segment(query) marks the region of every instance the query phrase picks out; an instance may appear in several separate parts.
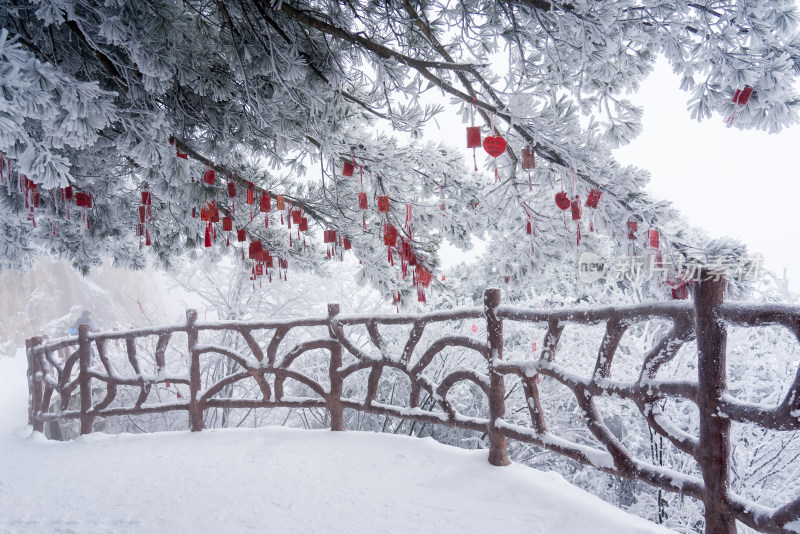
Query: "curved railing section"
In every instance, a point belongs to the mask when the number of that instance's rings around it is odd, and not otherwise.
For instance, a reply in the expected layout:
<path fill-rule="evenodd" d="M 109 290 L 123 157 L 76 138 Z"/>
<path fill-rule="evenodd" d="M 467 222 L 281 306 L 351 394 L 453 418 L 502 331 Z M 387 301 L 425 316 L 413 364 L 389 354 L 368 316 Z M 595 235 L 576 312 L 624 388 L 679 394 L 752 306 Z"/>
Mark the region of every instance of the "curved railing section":
<path fill-rule="evenodd" d="M 490 442 L 489 461 L 495 465 L 508 465 L 508 439 L 536 445 L 608 473 L 639 480 L 664 490 L 683 493 L 705 502 L 706 532 L 735 532 L 735 519 L 762 532 L 793 532 L 800 519 L 800 497 L 773 509 L 736 495 L 730 488 L 730 424 L 742 423 L 782 432 L 800 431 L 800 368 L 779 406 L 744 403 L 728 394 L 725 339 L 727 325 L 759 326 L 780 324 L 800 339 L 800 308 L 791 306 L 724 304 L 722 298 L 725 280 L 706 280 L 696 285 L 694 302 L 687 301 L 589 309 L 533 310 L 501 305 L 499 289 L 486 290 L 484 308 L 465 308 L 414 315 L 343 315 L 331 304 L 326 317 L 260 322 L 198 322 L 196 311 L 188 311 L 186 324 L 97 334 L 82 326 L 77 337 L 45 344 L 43 338 L 28 339 L 29 423 L 40 432 L 47 421 L 79 419 L 82 434 L 92 432 L 96 418 L 187 411 L 191 430 L 204 429 L 204 411 L 215 408 L 320 408 L 329 411 L 332 430 L 345 430 L 344 409 L 486 433 Z M 598 400 L 606 397 L 632 402 L 649 428 L 697 462 L 699 476 L 679 472 L 634 456 L 604 422 Z M 580 409 L 583 423 L 596 442 L 590 444 L 556 434 L 550 427 L 540 396 L 542 376 L 569 389 Z M 670 329 L 641 355 L 633 380 L 612 379 L 617 348 L 631 326 L 652 320 L 667 321 Z M 559 352 L 559 343 L 566 325 L 605 325 L 591 372 L 581 375 L 559 362 L 570 357 Z M 504 358 L 503 328 L 546 328 L 543 345 L 534 357 Z M 698 380 L 667 379 L 659 372 L 691 340 L 697 343 Z M 698 434 L 685 431 L 662 409 L 667 398 L 693 403 L 700 413 Z M 452 399 L 453 388 L 465 383 L 486 399 L 487 417 L 464 414 Z M 378 400 L 379 383 L 388 369 L 408 378 L 408 398 L 384 402 Z M 427 372 L 432 363 L 454 349 L 473 355 L 480 365 L 462 366 L 443 375 Z M 510 421 L 505 412 L 506 386 L 513 382 L 522 386 L 528 419 Z M 307 375 L 296 361 L 308 353 L 326 355 L 327 381 Z M 486 336 L 436 335 L 444 324 L 480 322 Z M 203 376 L 201 360 L 213 355 L 226 361 L 230 372 L 212 382 Z M 343 393 L 346 381 L 357 380 L 366 373 L 365 395 L 356 399 Z M 169 347 L 173 358 L 179 353 L 182 373 L 171 372 L 166 357 Z M 236 385 L 246 383 L 257 393 L 246 398 L 236 395 Z M 386 330 L 395 327 L 403 328 L 402 339 L 385 340 Z M 178 391 L 178 399 L 160 397 L 164 385 Z M 221 331 L 236 341 L 222 344 L 211 341 Z M 123 359 L 109 357 L 112 347 Z M 302 389 L 304 397 L 286 394 Z"/>

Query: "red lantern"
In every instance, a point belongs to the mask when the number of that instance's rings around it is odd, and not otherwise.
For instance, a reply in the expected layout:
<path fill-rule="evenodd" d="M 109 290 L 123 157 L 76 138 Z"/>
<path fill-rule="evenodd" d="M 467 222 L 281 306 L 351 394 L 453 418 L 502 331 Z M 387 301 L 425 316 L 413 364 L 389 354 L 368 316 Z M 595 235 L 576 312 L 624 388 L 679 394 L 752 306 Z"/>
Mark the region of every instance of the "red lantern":
<path fill-rule="evenodd" d="M 390 204 L 388 196 L 377 196 L 378 204 L 378 213 L 388 213 L 390 210 Z"/>
<path fill-rule="evenodd" d="M 232 225 L 233 221 L 232 217 L 224 216 L 222 219 L 222 230 L 225 231 L 232 231 Z"/>
<path fill-rule="evenodd" d="M 658 230 L 650 229 L 648 232 L 648 238 L 649 246 L 654 249 L 658 249 L 660 242 L 660 238 Z"/>
<path fill-rule="evenodd" d="M 230 180 L 227 184 L 227 189 L 229 198 L 234 198 L 236 195 L 237 191 L 237 187 L 235 182 Z"/>
<path fill-rule="evenodd" d="M 563 192 L 558 192 L 555 196 L 555 202 L 558 208 L 565 211 L 571 207 L 571 203 L 566 193 L 562 191 Z"/>
<path fill-rule="evenodd" d="M 582 213 L 581 204 L 579 195 L 575 195 L 574 201 L 571 203 L 572 213 L 572 220 L 580 220 Z"/>
<path fill-rule="evenodd" d="M 203 176 L 203 181 L 209 185 L 214 185 L 215 181 L 215 172 L 214 170 L 209 168 L 205 172 Z"/>
<path fill-rule="evenodd" d="M 391 225 L 386 225 L 385 229 L 384 238 L 384 244 L 389 247 L 393 247 L 396 246 L 397 238 L 397 230 L 395 226 Z"/>
<path fill-rule="evenodd" d="M 591 209 L 596 209 L 599 201 L 603 191 L 596 189 L 591 189 L 586 201 L 586 207 L 593 208 Z"/>
<path fill-rule="evenodd" d="M 299 224 L 298 222 L 298 227 L 299 231 L 304 232 L 308 231 L 308 219 L 305 217 L 301 217 Z"/>
<path fill-rule="evenodd" d="M 368 201 L 367 194 L 364 192 L 360 192 L 358 196 L 359 208 L 363 210 L 369 209 L 368 208 Z"/>
<path fill-rule="evenodd" d="M 535 153 L 533 145 L 528 145 L 523 148 L 521 152 L 522 156 L 522 170 L 531 170 L 535 168 Z"/>
<path fill-rule="evenodd" d="M 467 148 L 476 148 L 481 146 L 481 134 L 480 127 L 475 126 L 467 127 Z"/>
<path fill-rule="evenodd" d="M 259 208 L 260 212 L 269 212 L 271 209 L 271 197 L 265 190 L 261 195 L 259 201 Z"/>
<path fill-rule="evenodd" d="M 242 242 L 246 241 L 246 230 L 244 229 L 238 229 L 237 232 L 237 240 L 238 242 Z"/>
<path fill-rule="evenodd" d="M 283 196 L 279 195 L 276 199 L 277 207 L 278 210 L 284 210 L 285 208 L 285 200 Z"/>
<path fill-rule="evenodd" d="M 342 175 L 348 177 L 352 177 L 354 173 L 354 163 L 350 162 L 345 162 L 343 168 Z"/>
<path fill-rule="evenodd" d="M 141 194 L 141 202 L 143 206 L 148 206 L 152 204 L 152 196 L 150 191 L 142 191 Z"/>

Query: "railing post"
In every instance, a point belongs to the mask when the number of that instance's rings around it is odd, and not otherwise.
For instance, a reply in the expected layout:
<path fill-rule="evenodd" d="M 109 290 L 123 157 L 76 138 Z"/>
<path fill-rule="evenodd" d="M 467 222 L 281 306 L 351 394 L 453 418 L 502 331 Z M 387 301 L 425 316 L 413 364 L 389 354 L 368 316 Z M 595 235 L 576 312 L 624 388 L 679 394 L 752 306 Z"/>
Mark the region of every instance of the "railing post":
<path fill-rule="evenodd" d="M 196 347 L 198 340 L 198 332 L 195 325 L 198 315 L 196 310 L 190 309 L 186 311 L 187 325 L 186 329 L 187 333 L 188 349 L 190 361 L 189 374 L 190 387 L 189 410 L 190 426 L 192 432 L 201 431 L 204 427 L 202 407 L 198 398 L 201 384 L 200 356 L 196 351 Z"/>
<path fill-rule="evenodd" d="M 89 338 L 89 334 L 91 326 L 88 324 L 80 324 L 78 330 L 79 373 L 80 397 L 80 431 L 81 435 L 92 433 L 94 417 L 90 413 L 92 406 L 91 378 L 89 371 L 91 364 L 91 344 Z"/>
<path fill-rule="evenodd" d="M 34 422 L 34 399 L 33 386 L 34 382 L 33 359 L 31 347 L 32 339 L 26 339 L 25 343 L 27 362 L 27 381 L 29 397 L 28 408 L 29 411 L 28 416 L 28 424 L 32 426 Z"/>
<path fill-rule="evenodd" d="M 43 432 L 44 428 L 44 423 L 36 417 L 42 412 L 43 391 L 43 385 L 41 381 L 37 380 L 37 375 L 41 373 L 41 366 L 39 360 L 34 353 L 35 349 L 43 343 L 43 338 L 40 336 L 26 340 L 26 351 L 28 362 L 29 411 L 29 423 L 33 428 L 34 431 Z"/>
<path fill-rule="evenodd" d="M 337 342 L 330 349 L 330 360 L 329 375 L 330 387 L 328 403 L 328 407 L 331 418 L 331 423 L 330 427 L 332 431 L 346 431 L 343 416 L 343 408 L 341 403 L 341 399 L 343 387 L 342 380 L 338 370 L 342 365 L 342 346 L 339 342 L 330 324 L 331 320 L 340 312 L 340 307 L 338 303 L 332 303 L 328 305 L 328 325 L 329 336 Z"/>
<path fill-rule="evenodd" d="M 505 406 L 505 392 L 504 377 L 495 371 L 496 362 L 502 360 L 503 348 L 503 327 L 502 322 L 495 314 L 495 308 L 499 306 L 501 301 L 501 290 L 496 288 L 487 288 L 484 293 L 484 310 L 487 322 L 487 331 L 489 354 L 490 397 L 489 402 L 489 436 L 490 442 L 489 461 L 492 465 L 499 466 L 509 465 L 511 462 L 508 456 L 507 445 L 507 438 L 496 431 L 496 420 L 504 418 Z"/>
<path fill-rule="evenodd" d="M 729 513 L 727 507 L 730 482 L 730 420 L 718 416 L 719 400 L 727 391 L 726 354 L 726 326 L 719 316 L 719 307 L 723 303 L 726 284 L 726 277 L 713 274 L 711 270 L 701 269 L 700 280 L 696 285 L 694 299 L 698 354 L 698 394 L 697 403 L 699 410 L 699 462 L 705 485 L 704 503 L 705 509 L 705 533 L 710 534 L 733 534 L 737 533 L 735 517 Z"/>

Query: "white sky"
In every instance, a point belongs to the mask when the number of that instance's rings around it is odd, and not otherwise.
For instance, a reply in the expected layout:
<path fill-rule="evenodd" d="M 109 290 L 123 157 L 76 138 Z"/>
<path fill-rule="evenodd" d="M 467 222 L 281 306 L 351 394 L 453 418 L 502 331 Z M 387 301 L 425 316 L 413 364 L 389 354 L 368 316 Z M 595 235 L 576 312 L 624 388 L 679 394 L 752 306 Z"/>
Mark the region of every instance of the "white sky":
<path fill-rule="evenodd" d="M 751 253 L 760 252 L 765 257 L 765 267 L 781 276 L 785 267 L 792 291 L 800 292 L 800 254 L 794 210 L 800 210 L 800 183 L 797 179 L 800 162 L 800 126 L 796 125 L 778 134 L 770 134 L 760 131 L 726 128 L 724 117 L 716 116 L 701 123 L 691 120 L 686 109 L 688 94 L 678 90 L 679 78 L 673 74 L 665 61 L 661 61 L 656 70 L 643 84 L 641 89 L 633 98 L 634 102 L 644 107 L 643 133 L 629 145 L 615 152 L 622 163 L 635 165 L 651 172 L 652 180 L 647 189 L 655 197 L 671 201 L 686 217 L 691 225 L 703 228 L 714 237 L 729 236 L 746 243 Z"/>

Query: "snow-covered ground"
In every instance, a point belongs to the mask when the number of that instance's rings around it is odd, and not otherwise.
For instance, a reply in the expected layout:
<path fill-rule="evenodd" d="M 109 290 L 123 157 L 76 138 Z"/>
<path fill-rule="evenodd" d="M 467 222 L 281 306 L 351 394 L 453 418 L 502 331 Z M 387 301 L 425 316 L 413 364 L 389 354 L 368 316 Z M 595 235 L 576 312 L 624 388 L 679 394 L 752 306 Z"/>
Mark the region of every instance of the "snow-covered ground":
<path fill-rule="evenodd" d="M 315 431 L 284 428 L 182 432 L 112 436 L 97 434 L 70 442 L 48 442 L 40 435 L 32 435 L 26 424 L 27 391 L 24 354 L 13 358 L 0 358 L 0 533 L 228 533 L 251 532 L 302 533 L 390 533 L 425 532 L 448 533 L 666 533 L 670 531 L 628 514 L 568 484 L 558 474 L 541 472 L 518 465 L 500 468 L 488 465 L 485 451 L 467 451 L 439 444 L 431 440 L 372 433 Z"/>

